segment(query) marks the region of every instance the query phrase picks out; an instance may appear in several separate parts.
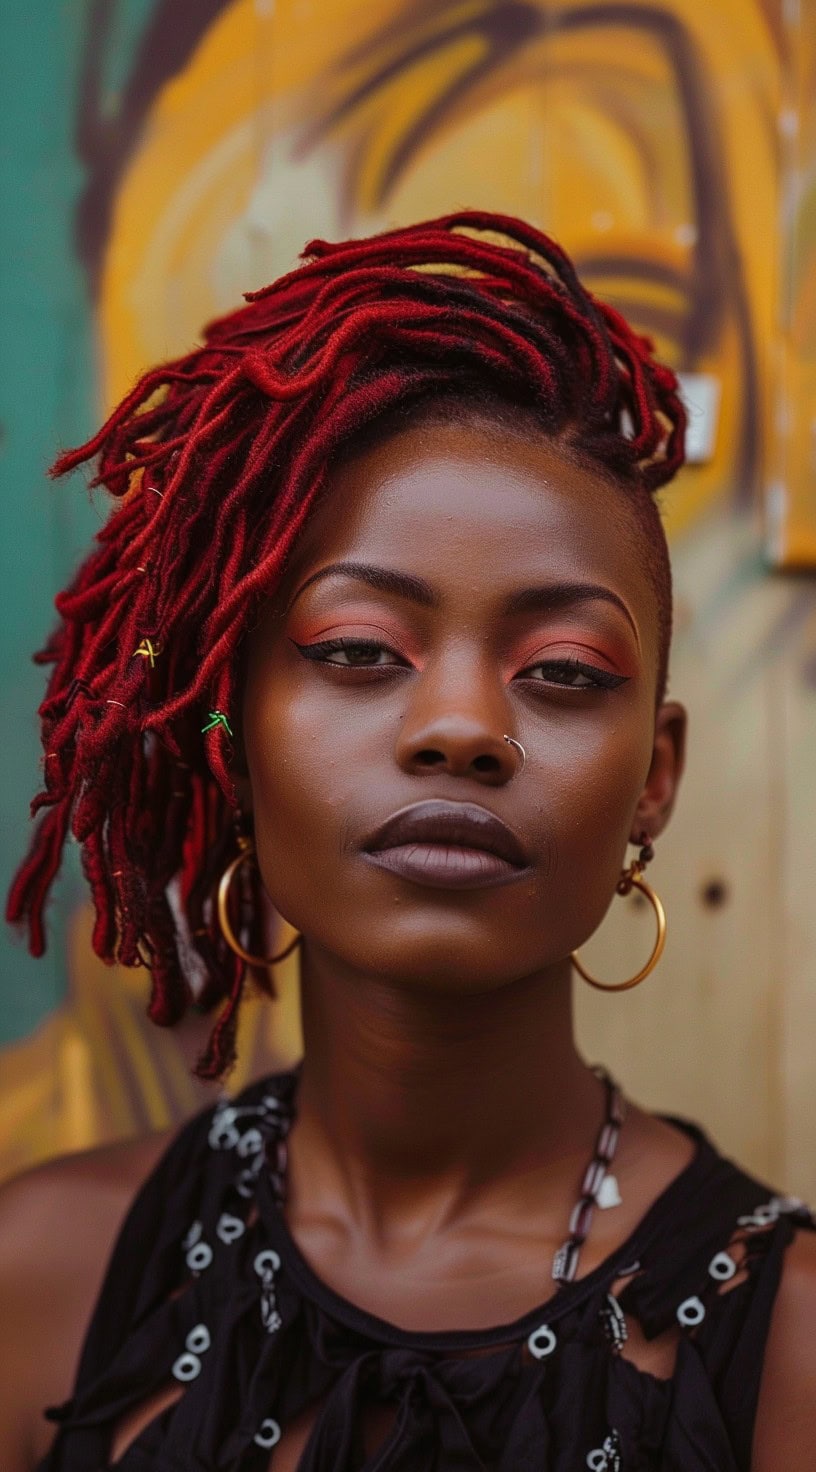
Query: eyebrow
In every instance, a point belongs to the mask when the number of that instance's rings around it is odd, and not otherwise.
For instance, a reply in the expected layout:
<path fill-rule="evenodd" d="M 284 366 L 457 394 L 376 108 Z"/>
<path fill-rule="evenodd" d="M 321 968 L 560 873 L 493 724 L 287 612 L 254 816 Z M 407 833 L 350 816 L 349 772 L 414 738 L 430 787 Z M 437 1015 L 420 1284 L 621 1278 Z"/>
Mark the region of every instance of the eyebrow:
<path fill-rule="evenodd" d="M 533 612 L 554 612 L 560 609 L 598 600 L 607 602 L 618 608 L 627 619 L 639 644 L 638 630 L 631 613 L 623 599 L 604 585 L 580 581 L 528 587 L 511 594 L 504 606 L 505 615 Z M 332 575 L 357 579 L 378 590 L 394 594 L 423 607 L 434 608 L 439 606 L 439 596 L 430 583 L 414 575 L 370 564 L 346 561 L 331 564 L 314 573 L 300 585 L 290 601 L 287 613 L 306 589 L 314 583 Z"/>

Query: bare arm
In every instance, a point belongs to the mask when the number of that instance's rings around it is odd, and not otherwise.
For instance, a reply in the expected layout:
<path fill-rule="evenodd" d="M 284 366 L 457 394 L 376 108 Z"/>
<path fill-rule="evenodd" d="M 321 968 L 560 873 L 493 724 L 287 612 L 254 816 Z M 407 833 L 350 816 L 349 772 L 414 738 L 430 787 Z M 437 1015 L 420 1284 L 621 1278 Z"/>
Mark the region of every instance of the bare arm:
<path fill-rule="evenodd" d="M 0 1357 L 4 1366 L 0 1381 L 0 1466 L 4 1472 L 31 1472 L 46 1453 L 55 1430 L 43 1417 L 44 1407 L 66 1400 L 71 1393 L 82 1344 L 117 1233 L 133 1195 L 168 1143 L 169 1135 L 158 1135 L 48 1162 L 0 1188 Z"/>
<path fill-rule="evenodd" d="M 809 1472 L 816 1464 L 816 1235 L 802 1231 L 787 1251 L 782 1279 L 774 1308 L 766 1350 L 752 1457 L 752 1472 Z"/>

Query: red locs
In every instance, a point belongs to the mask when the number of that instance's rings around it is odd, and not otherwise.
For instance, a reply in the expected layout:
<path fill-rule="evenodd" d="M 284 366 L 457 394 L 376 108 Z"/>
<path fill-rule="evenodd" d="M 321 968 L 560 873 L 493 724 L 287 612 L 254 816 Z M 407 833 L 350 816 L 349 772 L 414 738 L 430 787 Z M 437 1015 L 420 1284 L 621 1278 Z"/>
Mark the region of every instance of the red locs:
<path fill-rule="evenodd" d="M 164 1026 L 180 1019 L 191 999 L 181 940 L 166 889 L 175 875 L 192 944 L 207 973 L 206 1005 L 227 998 L 198 1072 L 214 1078 L 230 1063 L 246 965 L 227 946 L 218 926 L 213 890 L 232 853 L 231 736 L 221 721 L 202 734 L 208 711 L 235 712 L 240 678 L 238 645 L 253 608 L 271 593 L 333 458 L 380 415 L 474 385 L 524 405 L 548 432 L 566 434 L 581 453 L 648 491 L 668 481 L 682 462 L 684 419 L 673 374 L 651 357 L 651 344 L 581 286 L 566 255 L 542 233 L 511 218 L 467 212 L 364 240 L 307 246 L 303 266 L 248 299 L 245 306 L 209 326 L 201 348 L 144 376 L 90 442 L 58 458 L 55 476 L 98 456 L 96 479 L 118 502 L 70 587 L 55 599 L 61 621 L 35 660 L 53 666 L 40 712 L 46 786 L 31 802 L 32 816 L 44 811 L 8 896 L 7 919 L 27 928 L 31 954 L 45 951 L 43 909 L 70 830 L 79 842 L 95 908 L 94 951 L 107 962 L 149 966 L 152 975 L 151 1018 Z M 247 864 L 241 903 L 251 951 L 263 950 L 263 937 L 251 931 L 260 913 L 259 877 Z M 138 651 L 146 638 L 159 650 L 155 660 Z"/>

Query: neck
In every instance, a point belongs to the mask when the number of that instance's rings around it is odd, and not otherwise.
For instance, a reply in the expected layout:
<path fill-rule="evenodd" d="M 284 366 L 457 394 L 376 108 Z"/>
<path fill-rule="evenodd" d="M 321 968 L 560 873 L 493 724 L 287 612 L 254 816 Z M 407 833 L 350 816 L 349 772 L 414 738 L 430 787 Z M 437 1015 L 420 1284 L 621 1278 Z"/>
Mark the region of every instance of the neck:
<path fill-rule="evenodd" d="M 309 1197 L 337 1200 L 339 1191 L 355 1219 L 380 1225 L 422 1202 L 425 1221 L 451 1219 L 475 1198 L 506 1188 L 513 1178 L 530 1181 L 532 1171 L 574 1181 L 576 1171 L 589 1157 L 603 1114 L 603 1087 L 578 1056 L 573 1037 L 569 962 L 547 974 L 531 975 L 479 995 L 442 995 L 353 972 L 310 946 L 302 966 L 302 1004 L 305 1051 L 289 1180 L 300 1198 L 306 1186 L 308 1156 Z"/>

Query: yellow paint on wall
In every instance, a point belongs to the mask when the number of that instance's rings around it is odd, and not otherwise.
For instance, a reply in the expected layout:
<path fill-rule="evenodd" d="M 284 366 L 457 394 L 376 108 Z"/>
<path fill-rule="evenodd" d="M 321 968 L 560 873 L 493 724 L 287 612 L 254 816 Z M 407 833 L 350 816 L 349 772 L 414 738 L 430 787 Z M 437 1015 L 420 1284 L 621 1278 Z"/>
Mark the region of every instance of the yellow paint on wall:
<path fill-rule="evenodd" d="M 486 54 L 478 19 L 491 11 L 489 0 L 430 8 L 330 0 L 318 7 L 288 0 L 271 10 L 238 0 L 210 26 L 189 64 L 159 97 L 117 195 L 99 305 L 105 402 L 116 400 L 148 362 L 188 349 L 205 320 L 237 303 L 241 291 L 292 267 L 298 247 L 312 234 L 356 233 L 470 204 L 519 213 L 548 229 L 581 259 L 633 257 L 632 281 L 598 279 L 615 296 L 625 290 L 628 311 L 648 315 L 662 291 L 635 265 L 639 260 L 691 273 L 697 223 L 678 76 L 670 52 L 677 45 L 698 65 L 693 84 L 710 100 L 722 150 L 723 207 L 733 216 L 760 382 L 759 412 L 767 444 L 775 434 L 771 348 L 779 301 L 777 116 L 782 96 L 781 60 L 764 12 L 756 0 L 721 0 L 716 26 L 703 0 L 676 0 L 662 12 L 676 26 L 668 46 L 636 18 L 654 13 L 646 3 L 633 5 L 634 27 L 607 23 L 561 31 L 551 26 L 466 89 L 423 142 L 383 203 L 382 182 L 395 149 L 421 113 Z M 713 464 L 687 473 L 671 500 L 670 526 L 676 533 L 731 487 L 741 431 L 744 356 L 733 323 L 726 322 L 715 351 L 695 366 L 722 379 L 722 415 Z M 380 68 L 389 76 L 317 142 L 313 129 Z M 657 330 L 658 347 L 680 364 L 681 344 Z M 581 15 L 579 0 L 557 11 Z M 543 0 L 530 10 L 551 14 Z"/>

